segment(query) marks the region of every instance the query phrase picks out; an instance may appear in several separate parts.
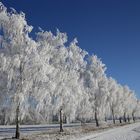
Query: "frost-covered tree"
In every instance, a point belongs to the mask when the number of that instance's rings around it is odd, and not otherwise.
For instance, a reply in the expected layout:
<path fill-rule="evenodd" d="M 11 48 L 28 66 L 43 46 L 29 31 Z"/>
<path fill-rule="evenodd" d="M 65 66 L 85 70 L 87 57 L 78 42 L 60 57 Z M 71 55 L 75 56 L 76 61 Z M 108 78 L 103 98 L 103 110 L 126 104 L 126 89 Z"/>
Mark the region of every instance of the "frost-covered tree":
<path fill-rule="evenodd" d="M 96 124 L 96 126 L 99 126 L 99 118 L 102 117 L 103 114 L 101 114 L 104 108 L 103 107 L 106 102 L 107 88 L 107 81 L 105 73 L 106 68 L 105 66 L 99 58 L 95 55 L 89 57 L 89 59 L 86 72 L 85 75 L 86 83 L 85 83 L 88 89 L 89 96 L 89 100 L 91 104 L 94 113 L 94 117 Z"/>
<path fill-rule="evenodd" d="M 118 103 L 118 93 L 117 95 L 118 89 L 118 85 L 116 81 L 112 78 L 109 78 L 108 81 L 108 87 L 109 95 L 108 99 L 110 107 L 110 109 L 112 116 L 113 123 L 115 124 L 115 118 L 116 112 L 118 109 L 118 105 L 117 107 Z"/>
<path fill-rule="evenodd" d="M 7 119 L 6 120 L 11 123 L 14 119 L 16 108 L 19 104 L 20 103 L 22 108 L 23 108 L 23 104 L 27 104 L 25 102 L 26 92 L 24 92 L 28 89 L 26 87 L 27 81 L 25 78 L 25 74 L 24 67 L 28 59 L 32 49 L 32 45 L 27 44 L 27 41 L 29 44 L 32 40 L 29 38 L 28 33 L 31 31 L 32 27 L 27 25 L 27 23 L 25 19 L 25 15 L 22 13 L 18 14 L 13 11 L 10 13 L 8 13 L 6 8 L 1 4 L 2 9 L 0 13 L 0 22 L 1 38 L 0 42 L 1 46 L 0 45 L 1 52 L 0 50 L 1 55 L 1 59 L 5 59 L 5 61 L 2 66 L 3 68 L 1 72 L 7 73 L 8 77 L 7 78 L 7 98 L 5 101 L 5 105 L 7 109 L 9 114 Z M 26 81 L 24 84 L 25 79 Z M 3 79 L 0 80 L 3 81 Z"/>
<path fill-rule="evenodd" d="M 133 122 L 135 122 L 137 117 L 139 117 L 140 113 L 140 101 L 138 99 L 134 98 L 132 105 L 131 103 L 132 111 L 132 116 Z"/>
<path fill-rule="evenodd" d="M 123 116 L 124 122 L 127 122 L 127 115 L 129 115 L 129 107 L 128 109 L 129 105 L 128 105 L 130 100 L 129 100 L 131 96 L 131 92 L 128 86 L 124 85 L 126 86 L 123 86 L 123 100 L 122 105 L 123 103 L 123 109 L 124 115 Z"/>

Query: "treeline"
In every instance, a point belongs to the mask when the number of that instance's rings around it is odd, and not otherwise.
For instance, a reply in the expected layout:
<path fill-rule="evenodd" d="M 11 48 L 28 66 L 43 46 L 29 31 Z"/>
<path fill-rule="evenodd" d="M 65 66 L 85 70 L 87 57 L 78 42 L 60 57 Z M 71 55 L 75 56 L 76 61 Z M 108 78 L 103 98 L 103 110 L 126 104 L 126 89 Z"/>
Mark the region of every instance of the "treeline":
<path fill-rule="evenodd" d="M 30 123 L 48 123 L 58 119 L 62 122 L 64 117 L 67 123 L 77 121 L 77 120 L 83 122 L 95 120 L 98 127 L 100 122 L 112 118 L 114 123 L 117 118 L 120 122 L 132 119 L 135 121 L 135 118 L 139 116 L 139 107 L 140 101 L 135 97 L 135 92 L 128 87 L 120 84 L 114 79 L 111 77 L 107 77 L 106 72 L 106 67 L 96 55 L 90 55 L 85 51 L 78 47 L 76 38 L 67 46 L 65 45 L 67 41 L 67 37 L 66 33 L 61 33 L 58 29 L 55 36 L 52 32 L 45 31 L 40 28 L 38 33 L 36 33 L 36 39 L 32 39 L 29 35 L 33 27 L 28 25 L 24 13 L 17 13 L 13 8 L 9 13 L 2 3 L 0 3 L 0 124 L 10 124 L 15 123 L 16 110 L 18 106 L 20 121 L 25 124 Z"/>

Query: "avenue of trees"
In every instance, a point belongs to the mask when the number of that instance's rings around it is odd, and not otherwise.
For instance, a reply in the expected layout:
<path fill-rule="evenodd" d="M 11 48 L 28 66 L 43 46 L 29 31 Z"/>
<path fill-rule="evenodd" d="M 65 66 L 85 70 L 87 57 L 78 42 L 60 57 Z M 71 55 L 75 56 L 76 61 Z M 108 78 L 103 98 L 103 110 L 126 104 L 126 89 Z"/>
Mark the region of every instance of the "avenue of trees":
<path fill-rule="evenodd" d="M 106 76 L 106 65 L 95 55 L 90 55 L 79 47 L 77 39 L 74 39 L 68 46 L 66 33 L 61 33 L 58 29 L 54 35 L 52 32 L 45 31 L 40 28 L 34 40 L 30 37 L 30 33 L 34 27 L 28 25 L 24 13 L 18 13 L 13 9 L 9 10 L 0 2 L 0 124 L 14 124 L 15 122 L 16 115 L 17 109 L 19 110 L 19 118 L 21 123 L 26 124 L 51 123 L 57 120 L 61 122 L 65 121 L 67 123 L 79 121 L 83 122 L 95 120 L 97 126 L 99 126 L 101 121 L 106 121 L 111 118 L 115 124 L 116 120 L 127 122 L 125 121 L 136 120 L 134 119 L 140 116 L 140 101 L 135 97 L 135 92 L 126 85 L 120 85 L 114 78 Z"/>

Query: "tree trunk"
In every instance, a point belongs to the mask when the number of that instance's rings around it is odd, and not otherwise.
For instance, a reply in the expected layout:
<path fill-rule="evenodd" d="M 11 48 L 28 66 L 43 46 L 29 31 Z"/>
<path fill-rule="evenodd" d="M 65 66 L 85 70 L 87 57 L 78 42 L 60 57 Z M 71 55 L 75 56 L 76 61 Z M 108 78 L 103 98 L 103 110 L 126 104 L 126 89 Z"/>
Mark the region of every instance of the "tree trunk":
<path fill-rule="evenodd" d="M 114 111 L 112 107 L 112 112 L 113 124 L 115 124 L 115 120 Z"/>
<path fill-rule="evenodd" d="M 66 118 L 66 123 L 69 124 L 70 124 L 70 117 L 68 115 Z"/>
<path fill-rule="evenodd" d="M 62 109 L 60 109 L 60 132 L 61 132 L 65 131 L 63 129 L 63 120 L 62 113 Z"/>
<path fill-rule="evenodd" d="M 123 118 L 119 117 L 119 122 L 122 123 L 122 119 Z"/>
<path fill-rule="evenodd" d="M 99 127 L 99 124 L 97 116 L 97 111 L 95 109 L 95 118 L 96 126 Z"/>
<path fill-rule="evenodd" d="M 135 116 L 133 112 L 132 115 L 133 122 L 135 122 Z"/>
<path fill-rule="evenodd" d="M 3 115 L 1 124 L 4 125 L 6 125 L 6 119 L 5 121 L 6 116 L 5 109 L 3 109 L 2 112 Z"/>
<path fill-rule="evenodd" d="M 105 115 L 105 122 L 107 122 L 107 117 Z"/>
<path fill-rule="evenodd" d="M 127 119 L 130 124 L 130 121 L 129 114 L 127 118 Z"/>
<path fill-rule="evenodd" d="M 126 113 L 124 113 L 124 121 L 126 124 L 127 119 L 126 121 Z"/>
<path fill-rule="evenodd" d="M 20 134 L 19 123 L 19 106 L 18 104 L 16 111 L 16 131 L 15 138 L 18 139 L 20 138 Z"/>

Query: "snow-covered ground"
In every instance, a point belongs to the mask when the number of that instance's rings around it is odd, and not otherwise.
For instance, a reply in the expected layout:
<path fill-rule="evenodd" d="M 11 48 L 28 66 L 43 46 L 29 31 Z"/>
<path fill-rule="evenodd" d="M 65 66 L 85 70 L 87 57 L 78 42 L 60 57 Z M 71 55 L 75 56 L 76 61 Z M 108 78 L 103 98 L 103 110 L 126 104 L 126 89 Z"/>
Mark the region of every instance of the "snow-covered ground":
<path fill-rule="evenodd" d="M 103 131 L 104 132 L 98 132 L 91 134 L 87 136 L 85 136 L 81 138 L 78 139 L 81 140 L 140 140 L 140 123 L 134 123 L 136 124 L 132 124 L 124 126 L 111 129 Z"/>
<path fill-rule="evenodd" d="M 65 127 L 65 132 L 61 134 L 60 135 L 58 125 L 43 125 L 33 126 L 22 126 L 21 129 L 21 135 L 28 140 L 140 140 L 140 122 L 137 122 L 137 123 L 120 126 L 115 127 L 115 125 L 113 128 L 101 129 L 95 130 L 98 128 L 94 127 L 90 127 L 93 125 L 87 125 L 87 127 L 82 127 L 78 125 L 75 124 L 71 125 Z M 1 140 L 4 138 L 9 138 L 13 136 L 14 136 L 15 128 L 12 126 L 0 126 L 0 138 Z"/>
<path fill-rule="evenodd" d="M 49 131 L 53 132 L 53 130 L 55 134 L 56 131 L 59 131 L 59 124 L 52 124 L 48 125 L 50 124 L 46 125 L 47 124 L 43 125 L 21 125 L 20 128 L 20 132 L 22 136 L 30 135 L 34 135 L 40 133 L 49 132 Z M 14 137 L 15 133 L 15 126 L 13 125 L 6 126 L 4 125 L 0 125 L 0 139 L 5 138 L 7 138 Z M 68 129 L 72 128 L 76 129 L 74 128 L 78 127 L 82 125 L 79 123 L 75 123 L 71 124 L 64 124 L 64 128 L 67 129 L 68 127 Z"/>

